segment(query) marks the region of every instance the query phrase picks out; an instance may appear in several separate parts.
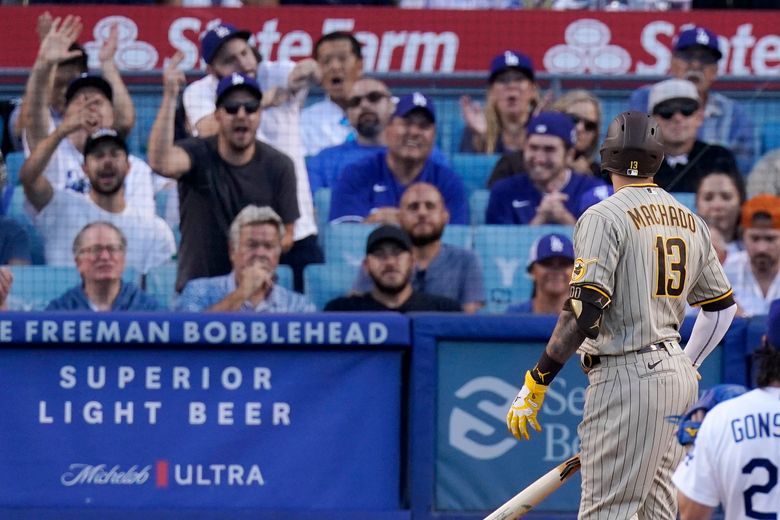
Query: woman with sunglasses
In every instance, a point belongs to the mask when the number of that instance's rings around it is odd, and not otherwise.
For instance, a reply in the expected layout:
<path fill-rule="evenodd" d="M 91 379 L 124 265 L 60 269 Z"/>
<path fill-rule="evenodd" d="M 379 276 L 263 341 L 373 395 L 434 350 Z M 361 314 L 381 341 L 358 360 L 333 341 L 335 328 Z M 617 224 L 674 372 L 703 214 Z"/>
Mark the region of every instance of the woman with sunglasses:
<path fill-rule="evenodd" d="M 528 120 L 538 109 L 539 101 L 539 94 L 534 78 L 533 64 L 530 59 L 522 53 L 506 50 L 491 61 L 485 108 L 467 96 L 463 96 L 460 101 L 461 109 L 466 126 L 463 132 L 459 149 L 460 153 L 475 153 L 500 154 L 522 149 L 526 137 L 525 127 Z"/>
<path fill-rule="evenodd" d="M 570 116 L 574 120 L 577 136 L 575 146 L 575 157 L 569 165 L 572 170 L 582 173 L 591 173 L 596 176 L 602 176 L 598 159 L 599 131 L 602 111 L 599 99 L 591 93 L 585 90 L 573 90 L 566 93 L 553 103 L 552 110 L 562 112 Z"/>

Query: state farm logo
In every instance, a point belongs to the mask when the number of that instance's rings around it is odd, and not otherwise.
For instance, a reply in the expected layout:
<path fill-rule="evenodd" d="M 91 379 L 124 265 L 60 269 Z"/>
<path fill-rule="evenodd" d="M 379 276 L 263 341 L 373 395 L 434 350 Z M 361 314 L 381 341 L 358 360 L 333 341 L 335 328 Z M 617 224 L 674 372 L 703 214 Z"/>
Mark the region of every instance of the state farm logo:
<path fill-rule="evenodd" d="M 611 37 L 611 31 L 605 23 L 594 19 L 581 19 L 572 23 L 566 28 L 564 36 L 566 43 L 554 46 L 545 53 L 543 60 L 546 71 L 554 73 L 569 73 L 624 74 L 630 69 L 632 61 L 630 55 L 624 48 L 609 44 Z"/>
<path fill-rule="evenodd" d="M 107 464 L 101 464 L 95 465 L 80 463 L 72 463 L 69 468 L 60 478 L 62 485 L 69 487 L 80 485 L 142 485 L 149 479 L 150 475 L 151 466 L 145 466 L 139 470 L 139 465 L 134 465 L 124 471 L 119 465 L 115 465 L 109 468 Z"/>

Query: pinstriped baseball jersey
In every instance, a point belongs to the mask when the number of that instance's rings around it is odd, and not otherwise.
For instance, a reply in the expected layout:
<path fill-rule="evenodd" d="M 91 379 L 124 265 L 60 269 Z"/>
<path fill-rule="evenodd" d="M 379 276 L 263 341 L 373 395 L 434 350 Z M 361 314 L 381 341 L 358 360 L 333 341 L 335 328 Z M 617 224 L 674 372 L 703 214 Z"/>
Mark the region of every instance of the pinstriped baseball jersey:
<path fill-rule="evenodd" d="M 678 202 L 672 195 L 653 184 L 636 184 L 621 188 L 612 196 L 587 210 L 577 222 L 574 235 L 574 244 L 576 259 L 572 275 L 571 285 L 591 288 L 608 296 L 612 301 L 603 314 L 599 337 L 586 340 L 581 349 L 591 354 L 620 355 L 663 340 L 680 340 L 678 328 L 684 317 L 686 302 L 695 305 L 716 301 L 731 294 L 730 286 L 711 244 L 709 231 L 702 219 Z"/>

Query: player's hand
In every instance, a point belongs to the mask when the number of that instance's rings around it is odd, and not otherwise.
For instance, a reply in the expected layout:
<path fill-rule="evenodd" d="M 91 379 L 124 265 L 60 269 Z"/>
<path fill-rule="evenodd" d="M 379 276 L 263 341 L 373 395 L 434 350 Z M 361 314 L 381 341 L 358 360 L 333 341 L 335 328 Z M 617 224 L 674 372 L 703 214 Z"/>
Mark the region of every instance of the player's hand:
<path fill-rule="evenodd" d="M 187 82 L 183 71 L 179 67 L 184 58 L 184 54 L 180 51 L 177 51 L 168 61 L 163 72 L 163 85 L 164 93 L 173 97 L 177 97 L 181 87 Z"/>
<path fill-rule="evenodd" d="M 69 50 L 70 45 L 75 42 L 81 32 L 82 26 L 80 17 L 69 15 L 64 20 L 58 16 L 52 21 L 48 32 L 41 43 L 38 55 L 38 60 L 50 65 L 54 65 L 82 55 L 79 50 Z"/>
<path fill-rule="evenodd" d="M 532 378 L 530 371 L 527 371 L 525 377 L 525 383 L 513 402 L 507 414 L 507 427 L 514 437 L 520 440 L 529 440 L 528 424 L 538 432 L 541 432 L 542 429 L 537 419 L 537 415 L 543 403 L 545 393 L 548 387 L 538 383 Z"/>

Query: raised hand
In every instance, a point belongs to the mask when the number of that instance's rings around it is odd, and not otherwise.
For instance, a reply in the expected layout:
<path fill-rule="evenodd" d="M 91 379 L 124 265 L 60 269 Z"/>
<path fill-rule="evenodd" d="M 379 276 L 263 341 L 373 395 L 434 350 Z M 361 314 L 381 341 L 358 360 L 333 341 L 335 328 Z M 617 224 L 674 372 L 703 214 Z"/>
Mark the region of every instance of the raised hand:
<path fill-rule="evenodd" d="M 59 17 L 55 18 L 51 23 L 51 27 L 41 43 L 38 55 L 38 59 L 49 65 L 57 64 L 67 60 L 81 56 L 81 52 L 77 50 L 68 50 L 71 44 L 76 41 L 82 29 L 82 25 L 80 17 L 69 15 L 63 19 Z"/>
<path fill-rule="evenodd" d="M 36 31 L 39 38 L 39 42 L 42 42 L 46 36 L 50 31 L 53 19 L 50 13 L 46 11 L 38 17 L 36 27 Z"/>
<path fill-rule="evenodd" d="M 62 121 L 58 128 L 67 135 L 81 129 L 91 132 L 97 129 L 101 126 L 100 114 L 97 106 L 100 101 L 98 97 L 89 97 L 84 94 L 78 94 L 68 106 Z"/>
<path fill-rule="evenodd" d="M 177 51 L 168 61 L 164 69 L 163 76 L 163 85 L 164 93 L 175 97 L 177 96 L 182 86 L 187 82 L 183 71 L 178 68 L 184 58 L 184 54 L 180 51 Z"/>
<path fill-rule="evenodd" d="M 462 115 L 467 127 L 480 136 L 484 136 L 487 132 L 487 122 L 482 105 L 478 102 L 473 100 L 468 96 L 462 96 L 460 99 L 460 104 Z"/>
<path fill-rule="evenodd" d="M 118 47 L 118 24 L 114 23 L 110 28 L 108 38 L 103 43 L 98 54 L 99 60 L 101 64 L 112 64 Z"/>

